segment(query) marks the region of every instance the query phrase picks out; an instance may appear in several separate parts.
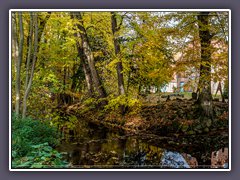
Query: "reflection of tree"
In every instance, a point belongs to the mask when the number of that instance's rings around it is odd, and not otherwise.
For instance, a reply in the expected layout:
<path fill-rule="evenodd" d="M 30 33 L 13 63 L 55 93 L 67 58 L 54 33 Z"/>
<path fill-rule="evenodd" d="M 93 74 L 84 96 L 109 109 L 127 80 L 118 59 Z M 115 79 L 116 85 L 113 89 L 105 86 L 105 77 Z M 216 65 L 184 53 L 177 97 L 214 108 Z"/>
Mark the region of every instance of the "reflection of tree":
<path fill-rule="evenodd" d="M 182 155 L 190 167 L 191 168 L 197 168 L 198 166 L 198 162 L 196 158 L 191 156 L 191 155 L 184 153 L 180 154 Z"/>
<path fill-rule="evenodd" d="M 220 168 L 228 166 L 228 148 L 223 148 L 217 151 L 212 152 L 211 161 L 211 168 Z"/>

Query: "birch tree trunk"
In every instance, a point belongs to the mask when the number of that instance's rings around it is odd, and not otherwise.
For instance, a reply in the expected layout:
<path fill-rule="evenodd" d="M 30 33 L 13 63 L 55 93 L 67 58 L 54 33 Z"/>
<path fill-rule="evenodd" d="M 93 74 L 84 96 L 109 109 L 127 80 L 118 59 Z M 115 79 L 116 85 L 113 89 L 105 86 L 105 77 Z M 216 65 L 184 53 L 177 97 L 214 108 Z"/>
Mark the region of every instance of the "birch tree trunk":
<path fill-rule="evenodd" d="M 18 16 L 19 22 L 19 29 L 20 35 L 19 48 L 18 48 L 19 50 L 18 59 L 16 67 L 16 102 L 15 107 L 16 115 L 19 115 L 20 111 L 20 90 L 21 86 L 20 88 L 21 78 L 20 79 L 21 71 L 21 65 L 23 56 L 23 52 L 24 36 L 23 27 L 22 16 L 22 12 L 19 12 Z"/>
<path fill-rule="evenodd" d="M 18 55 L 19 53 L 18 48 L 19 48 L 18 44 L 17 29 L 17 17 L 16 13 L 13 12 L 12 15 L 12 54 L 14 65 L 14 71 L 16 74 L 17 70 Z"/>
<path fill-rule="evenodd" d="M 25 86 L 25 90 L 27 89 L 29 78 L 29 68 L 32 55 L 32 46 L 33 30 L 33 14 L 34 13 L 30 12 L 30 16 L 29 29 L 29 34 L 28 38 L 29 36 L 28 43 L 28 52 L 27 56 L 26 69 L 26 73 Z"/>
<path fill-rule="evenodd" d="M 27 101 L 29 94 L 32 84 L 32 82 L 34 75 L 34 71 L 37 57 L 38 45 L 38 17 L 36 14 L 34 17 L 34 25 L 35 29 L 34 34 L 34 48 L 32 64 L 31 71 L 28 83 L 27 83 L 24 95 L 23 102 L 23 110 L 22 117 L 24 118 L 26 117 L 27 105 Z"/>

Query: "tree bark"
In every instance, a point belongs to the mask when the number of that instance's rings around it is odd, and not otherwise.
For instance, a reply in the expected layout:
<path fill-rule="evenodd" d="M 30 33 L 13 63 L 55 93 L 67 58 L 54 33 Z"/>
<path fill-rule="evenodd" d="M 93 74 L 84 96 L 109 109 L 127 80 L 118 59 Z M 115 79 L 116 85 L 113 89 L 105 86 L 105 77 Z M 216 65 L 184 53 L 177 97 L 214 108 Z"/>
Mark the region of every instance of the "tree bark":
<path fill-rule="evenodd" d="M 116 33 L 118 32 L 119 28 L 118 26 L 117 28 L 117 23 L 116 14 L 115 12 L 111 12 L 111 17 L 112 31 L 114 38 L 114 44 L 115 52 L 115 56 L 118 58 L 120 50 L 120 47 Z M 121 60 L 119 58 L 119 61 L 117 63 L 117 69 L 118 83 L 118 87 L 119 95 L 123 95 L 125 94 L 124 83 L 123 72 L 123 68 Z"/>
<path fill-rule="evenodd" d="M 104 98 L 107 97 L 106 91 L 105 90 L 99 78 L 97 71 L 95 67 L 95 64 L 93 54 L 90 47 L 86 30 L 83 25 L 82 17 L 81 13 L 78 14 L 74 16 L 79 20 L 79 24 L 77 24 L 78 30 L 79 28 L 79 33 L 81 38 L 81 42 L 82 42 L 81 46 L 83 49 L 84 56 L 86 57 L 87 63 L 88 63 L 92 78 L 93 82 L 98 93 L 100 98 Z M 105 101 L 106 100 L 102 101 L 102 105 L 106 105 L 108 103 Z"/>
<path fill-rule="evenodd" d="M 94 92 L 93 83 L 90 70 L 86 62 L 86 60 L 84 56 L 83 47 L 82 49 L 79 43 L 77 43 L 78 55 L 80 58 L 82 62 L 82 64 L 81 62 L 84 73 L 87 86 L 89 96 L 92 97 L 94 97 Z"/>
<path fill-rule="evenodd" d="M 48 13 L 45 18 L 44 18 L 40 16 L 38 16 L 39 18 L 39 23 L 38 32 L 38 36 L 36 37 L 38 37 L 37 41 L 38 39 L 38 44 L 40 44 L 41 38 L 45 27 L 47 22 L 51 15 L 51 12 L 48 12 Z M 41 46 L 38 46 L 37 50 L 37 54 L 39 51 L 39 47 Z"/>
<path fill-rule="evenodd" d="M 26 117 L 27 107 L 27 101 L 30 91 L 31 88 L 34 75 L 34 72 L 37 60 L 37 55 L 39 51 L 39 46 L 41 39 L 42 34 L 48 19 L 50 18 L 51 13 L 49 12 L 47 16 L 44 18 L 39 18 L 41 20 L 38 22 L 38 16 L 36 13 L 33 17 L 33 21 L 32 19 L 34 26 L 34 49 L 33 56 L 30 50 L 30 56 L 28 69 L 30 66 L 30 61 L 32 61 L 31 66 L 32 64 L 31 69 L 30 76 L 28 75 L 26 75 L 30 77 L 26 77 L 25 91 L 23 101 L 23 109 L 22 116 L 23 118 Z M 38 27 L 38 23 L 41 25 L 39 26 Z M 29 50 L 31 49 L 33 48 L 29 48 Z M 32 41 L 32 40 L 33 39 L 29 40 Z M 28 73 L 28 72 L 29 71 L 25 72 Z M 30 41 L 29 44 L 30 46 Z M 32 55 L 32 60 L 31 58 Z"/>
<path fill-rule="evenodd" d="M 17 28 L 17 25 L 16 18 L 17 20 L 16 13 L 12 13 L 12 55 L 14 59 L 13 58 L 14 62 L 14 69 L 16 74 L 17 70 L 15 69 L 17 69 L 18 55 L 19 51 L 18 50 L 19 47 L 18 46 Z"/>
<path fill-rule="evenodd" d="M 14 63 L 13 62 L 14 66 L 14 73 L 17 74 L 17 65 L 19 52 L 18 48 L 19 48 L 18 44 L 17 29 L 17 16 L 16 12 L 14 13 L 13 11 L 12 16 L 12 33 L 11 31 L 12 35 L 12 54 L 13 60 L 12 60 Z M 16 109 L 16 101 L 15 103 L 15 111 Z M 16 87 L 16 82 L 15 84 L 15 89 Z"/>
<path fill-rule="evenodd" d="M 34 50 L 32 64 L 31 71 L 30 75 L 29 80 L 26 87 L 23 100 L 23 110 L 22 117 L 24 118 L 26 117 L 27 105 L 27 101 L 30 90 L 32 85 L 32 81 L 33 79 L 35 66 L 37 57 L 38 47 L 38 17 L 36 14 L 34 17 L 35 32 L 34 33 Z"/>
<path fill-rule="evenodd" d="M 117 26 L 116 12 L 111 12 L 111 21 L 113 37 L 115 52 L 116 59 L 117 58 L 119 58 L 117 64 L 117 69 L 118 85 L 118 91 L 119 95 L 125 95 L 124 83 L 123 72 L 123 68 L 121 59 L 119 57 L 120 50 L 120 46 L 118 40 L 117 34 L 115 34 L 119 31 L 120 27 Z M 125 106 L 121 105 L 123 106 L 120 106 L 120 110 L 123 115 L 125 112 Z"/>
<path fill-rule="evenodd" d="M 215 96 L 216 96 L 218 92 L 219 90 L 221 95 L 222 101 L 222 102 L 226 102 L 225 101 L 222 90 L 221 82 L 219 80 L 218 86 L 216 91 Z"/>
<path fill-rule="evenodd" d="M 29 78 L 29 69 L 32 53 L 32 46 L 33 30 L 33 15 L 31 11 L 30 13 L 30 19 L 29 28 L 28 43 L 28 52 L 27 56 L 26 69 L 26 73 L 25 86 L 25 90 L 27 89 Z"/>
<path fill-rule="evenodd" d="M 198 102 L 200 106 L 200 110 L 202 111 L 202 117 L 207 117 L 212 118 L 213 114 L 212 100 L 211 87 L 211 52 L 210 47 L 211 41 L 211 37 L 209 29 L 209 25 L 208 20 L 209 16 L 209 12 L 200 12 L 200 13 L 197 17 L 198 19 L 199 33 L 201 48 L 201 56 L 200 75 L 198 87 L 199 89 L 199 95 Z"/>
<path fill-rule="evenodd" d="M 19 115 L 20 111 L 20 83 L 21 79 L 20 78 L 21 68 L 21 64 L 23 56 L 23 52 L 24 36 L 23 27 L 22 16 L 22 12 L 19 12 L 18 16 L 19 20 L 19 26 L 20 36 L 19 49 L 18 47 L 19 51 L 18 58 L 16 69 L 16 102 L 15 107 L 16 115 Z"/>
<path fill-rule="evenodd" d="M 94 97 L 94 91 L 93 82 L 91 74 L 91 72 L 87 63 L 86 56 L 85 57 L 83 48 L 79 42 L 79 39 L 81 39 L 80 33 L 76 33 L 73 35 L 77 38 L 76 42 L 76 46 L 78 51 L 78 57 L 80 58 L 81 62 L 79 66 L 83 68 L 84 76 L 85 74 L 85 79 L 87 86 L 88 93 L 90 97 Z M 71 13 L 71 18 L 74 19 L 75 15 L 75 13 Z M 76 23 L 75 26 L 78 26 Z"/>

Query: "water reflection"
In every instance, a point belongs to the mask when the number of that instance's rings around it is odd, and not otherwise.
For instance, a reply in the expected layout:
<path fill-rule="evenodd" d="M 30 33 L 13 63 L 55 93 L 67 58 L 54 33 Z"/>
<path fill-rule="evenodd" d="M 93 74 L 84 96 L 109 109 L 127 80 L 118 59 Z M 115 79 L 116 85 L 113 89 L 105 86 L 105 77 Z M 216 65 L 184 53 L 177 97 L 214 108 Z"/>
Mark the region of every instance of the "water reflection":
<path fill-rule="evenodd" d="M 223 148 L 217 151 L 212 152 L 211 159 L 211 167 L 214 168 L 228 168 L 228 148 Z"/>
<path fill-rule="evenodd" d="M 57 148 L 61 152 L 65 152 L 65 158 L 70 164 L 72 168 L 228 168 L 228 148 L 223 148 L 217 151 L 206 150 L 202 151 L 203 148 L 199 148 L 188 152 L 182 151 L 180 147 L 175 147 L 175 149 L 168 149 L 163 142 L 161 146 L 157 145 L 152 145 L 150 141 L 141 139 L 136 136 L 124 136 L 124 134 L 115 132 L 110 132 L 105 129 L 96 129 L 94 130 L 90 129 L 89 131 L 84 130 L 84 134 L 78 135 L 74 142 L 65 141 Z"/>

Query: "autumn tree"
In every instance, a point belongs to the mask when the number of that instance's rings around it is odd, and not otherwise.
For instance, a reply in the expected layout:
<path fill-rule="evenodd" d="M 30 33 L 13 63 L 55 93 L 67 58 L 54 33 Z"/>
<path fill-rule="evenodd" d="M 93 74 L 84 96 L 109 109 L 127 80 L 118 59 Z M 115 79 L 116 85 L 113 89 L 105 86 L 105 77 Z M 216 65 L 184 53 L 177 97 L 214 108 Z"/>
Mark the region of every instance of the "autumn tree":
<path fill-rule="evenodd" d="M 80 11 L 79 13 L 75 13 L 73 17 L 75 17 L 78 21 L 77 27 L 78 29 L 79 37 L 81 37 L 81 47 L 79 44 L 78 46 L 82 48 L 82 51 L 79 51 L 80 54 L 83 53 L 83 62 L 85 58 L 87 62 L 87 64 L 85 63 L 86 67 L 88 64 L 91 73 L 91 77 L 96 89 L 98 93 L 100 98 L 106 98 L 107 95 L 102 83 L 99 77 L 97 70 L 96 70 L 94 57 L 90 46 L 89 41 L 88 35 L 84 26 L 83 21 L 83 15 Z M 106 103 L 105 99 L 102 103 L 104 106 Z M 85 76 L 87 75 L 85 72 Z M 88 83 L 90 83 L 89 81 Z M 87 68 L 86 69 L 87 71 Z"/>
<path fill-rule="evenodd" d="M 123 66 L 121 61 L 120 52 L 120 48 L 119 41 L 117 35 L 118 32 L 121 27 L 122 21 L 123 21 L 123 17 L 121 17 L 121 21 L 118 25 L 117 20 L 117 13 L 115 12 L 111 12 L 111 21 L 113 37 L 115 53 L 116 58 L 118 59 L 117 65 L 116 69 L 117 67 L 118 84 L 118 89 L 119 95 L 125 95 L 124 83 L 123 70 Z M 122 114 L 124 113 L 124 106 L 120 106 Z"/>
<path fill-rule="evenodd" d="M 39 42 L 40 42 L 44 27 L 47 21 L 50 16 L 50 13 L 44 18 L 39 21 L 38 16 L 38 14 L 33 15 L 32 11 L 28 17 L 27 13 L 17 12 L 13 12 L 13 14 L 18 14 L 18 21 L 17 20 L 16 18 L 15 20 L 15 24 L 13 25 L 17 26 L 17 21 L 19 25 L 19 28 L 15 27 L 13 27 L 13 35 L 12 37 L 15 44 L 15 46 L 14 50 L 18 49 L 18 55 L 14 58 L 18 57 L 17 61 L 15 61 L 16 67 L 16 84 L 15 86 L 16 90 L 15 111 L 18 116 L 20 113 L 20 100 L 22 103 L 22 115 L 23 119 L 26 115 L 27 107 L 27 101 L 32 84 L 35 68 L 36 61 L 37 59 L 37 55 L 39 48 Z M 26 44 L 24 43 L 26 28 L 25 22 L 27 18 L 29 18 L 29 23 L 28 28 L 29 26 Z M 24 71 L 25 75 L 25 86 L 21 88 L 21 78 L 22 80 L 24 74 L 21 73 Z M 18 48 L 16 48 L 16 44 L 18 41 L 18 36 L 19 38 L 19 43 Z M 21 97 L 21 90 L 23 90 L 24 91 L 22 100 Z M 25 64 L 26 70 L 22 69 L 23 63 Z M 25 57 L 26 61 L 24 62 L 23 60 Z M 38 25 L 38 24 L 40 24 L 40 29 Z"/>
<path fill-rule="evenodd" d="M 212 117 L 213 113 L 211 87 L 211 51 L 210 47 L 211 41 L 212 36 L 211 36 L 209 28 L 209 12 L 200 12 L 200 14 L 196 17 L 198 17 L 199 29 L 199 34 L 201 46 L 201 63 L 200 68 L 199 89 L 199 99 L 198 99 L 204 115 L 208 117 Z"/>

